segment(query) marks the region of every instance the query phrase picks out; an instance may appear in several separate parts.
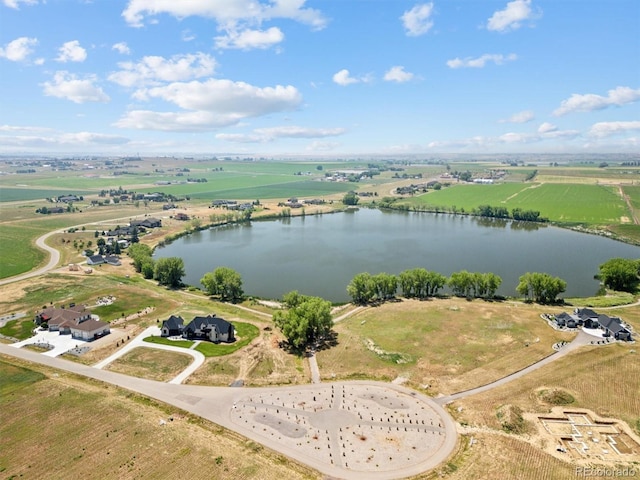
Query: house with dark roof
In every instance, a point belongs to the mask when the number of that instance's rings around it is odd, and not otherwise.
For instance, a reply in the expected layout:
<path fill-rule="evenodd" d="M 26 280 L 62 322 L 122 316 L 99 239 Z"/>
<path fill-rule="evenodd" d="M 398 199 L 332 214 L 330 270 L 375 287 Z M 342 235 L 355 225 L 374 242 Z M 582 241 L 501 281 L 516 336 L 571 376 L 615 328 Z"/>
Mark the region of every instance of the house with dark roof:
<path fill-rule="evenodd" d="M 579 320 L 577 316 L 569 314 L 565 312 L 560 313 L 554 316 L 556 324 L 559 327 L 573 328 L 577 328 Z"/>
<path fill-rule="evenodd" d="M 601 313 L 598 317 L 598 321 L 599 325 L 605 332 L 605 336 L 614 338 L 618 340 L 622 340 L 631 341 L 631 335 L 629 331 L 623 326 L 620 318 L 616 317 L 610 317 Z"/>
<path fill-rule="evenodd" d="M 162 223 L 160 219 L 150 217 L 142 220 L 130 220 L 130 227 L 139 227 L 141 226 L 147 228 L 154 228 L 161 227 Z"/>
<path fill-rule="evenodd" d="M 179 336 L 183 334 L 184 322 L 183 317 L 171 315 L 168 319 L 163 322 L 161 329 L 161 337 Z"/>
<path fill-rule="evenodd" d="M 215 316 L 215 314 L 204 317 L 198 316 L 183 328 L 182 334 L 184 338 L 191 339 L 204 339 L 209 340 L 215 343 L 224 342 L 230 343 L 235 341 L 235 327 L 229 322 L 220 317 Z"/>
<path fill-rule="evenodd" d="M 105 263 L 105 258 L 101 255 L 98 254 L 87 257 L 87 264 L 90 265 L 97 265 Z"/>
<path fill-rule="evenodd" d="M 554 321 L 558 327 L 575 328 L 582 327 L 588 329 L 598 329 L 603 330 L 605 337 L 611 337 L 617 340 L 633 341 L 631 328 L 624 324 L 620 318 L 616 317 L 610 317 L 604 314 L 599 314 L 588 308 L 576 308 L 572 314 L 564 312 L 553 316 Z"/>

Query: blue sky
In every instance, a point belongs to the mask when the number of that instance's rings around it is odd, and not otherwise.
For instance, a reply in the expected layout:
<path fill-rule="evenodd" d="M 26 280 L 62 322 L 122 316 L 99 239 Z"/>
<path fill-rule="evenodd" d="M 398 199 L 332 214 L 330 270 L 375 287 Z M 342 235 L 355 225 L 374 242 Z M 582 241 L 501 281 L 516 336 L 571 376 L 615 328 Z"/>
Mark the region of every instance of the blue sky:
<path fill-rule="evenodd" d="M 120 155 L 183 154 L 320 155 L 327 156 L 462 153 L 587 153 L 640 151 L 640 2 L 636 0 L 444 0 L 429 2 L 385 0 L 0 0 L 0 154 L 89 154 Z"/>

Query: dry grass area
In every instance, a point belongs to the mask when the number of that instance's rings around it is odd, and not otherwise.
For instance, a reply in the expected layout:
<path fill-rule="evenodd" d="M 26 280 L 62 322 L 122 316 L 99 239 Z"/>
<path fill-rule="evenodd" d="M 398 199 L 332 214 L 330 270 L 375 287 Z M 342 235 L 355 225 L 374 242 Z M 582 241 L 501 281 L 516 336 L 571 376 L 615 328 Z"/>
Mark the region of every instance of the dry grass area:
<path fill-rule="evenodd" d="M 187 354 L 144 347 L 138 347 L 130 351 L 107 366 L 106 369 L 127 375 L 152 380 L 163 382 L 171 380 L 184 370 L 188 365 L 192 363 L 193 358 Z"/>
<path fill-rule="evenodd" d="M 524 412 L 541 413 L 549 413 L 552 406 L 542 400 L 538 392 L 542 389 L 561 389 L 569 393 L 575 400 L 570 407 L 590 409 L 600 416 L 620 419 L 636 429 L 640 418 L 640 359 L 634 345 L 614 344 L 606 346 L 587 346 L 504 386 L 454 402 L 452 411 L 459 421 L 472 425 L 486 426 L 496 429 L 501 428 L 494 412 L 503 404 L 517 404 Z M 463 410 L 460 414 L 454 409 L 461 406 Z"/>
<path fill-rule="evenodd" d="M 60 479 L 91 478 L 107 479 L 166 478 L 261 480 L 311 479 L 320 478 L 318 474 L 240 436 L 169 406 L 157 403 L 115 387 L 48 370 L 39 366 L 27 367 L 44 371 L 46 378 L 22 367 L 19 362 L 3 357 L 0 363 L 0 379 L 8 380 L 10 388 L 6 390 L 6 383 L 1 381 L 0 410 L 0 470 L 4 478 L 51 478 L 53 472 Z"/>
<path fill-rule="evenodd" d="M 308 363 L 305 359 L 289 354 L 279 347 L 279 342 L 283 339 L 278 332 L 270 330 L 262 330 L 260 336 L 249 345 L 241 350 L 230 355 L 208 358 L 203 366 L 187 379 L 186 383 L 200 385 L 227 385 L 240 378 L 244 380 L 244 384 L 248 386 L 259 386 L 297 384 L 309 383 L 310 375 Z"/>
<path fill-rule="evenodd" d="M 546 453 L 536 446 L 515 437 L 504 434 L 478 431 L 471 434 L 466 434 L 461 437 L 461 443 L 458 453 L 447 463 L 433 471 L 417 477 L 413 480 L 423 480 L 439 478 L 446 478 L 452 480 L 466 480 L 470 479 L 479 480 L 537 480 L 544 479 L 563 480 L 575 479 L 575 466 L 557 459 Z"/>
<path fill-rule="evenodd" d="M 488 383 L 527 366 L 552 353 L 552 344 L 562 340 L 570 341 L 575 334 L 558 332 L 549 327 L 538 315 L 550 309 L 516 302 L 488 302 L 477 300 L 470 302 L 463 299 L 451 298 L 426 301 L 407 300 L 361 311 L 337 324 L 335 329 L 338 333 L 338 345 L 317 355 L 321 373 L 324 379 L 370 377 L 389 380 L 399 376 L 407 377 L 413 386 L 428 388 L 431 394 L 443 393 L 448 394 Z"/>

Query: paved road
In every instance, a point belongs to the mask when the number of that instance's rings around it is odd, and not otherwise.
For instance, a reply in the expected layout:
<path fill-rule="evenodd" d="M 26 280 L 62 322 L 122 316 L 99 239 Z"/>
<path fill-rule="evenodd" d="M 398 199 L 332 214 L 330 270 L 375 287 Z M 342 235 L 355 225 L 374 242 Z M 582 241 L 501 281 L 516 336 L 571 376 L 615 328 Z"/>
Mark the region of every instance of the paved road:
<path fill-rule="evenodd" d="M 340 382 L 328 384 L 285 387 L 247 388 L 212 387 L 172 384 L 131 377 L 58 358 L 49 357 L 27 350 L 0 344 L 0 355 L 8 355 L 112 384 L 158 400 L 204 418 L 275 450 L 286 456 L 311 467 L 332 478 L 351 480 L 389 480 L 409 477 L 433 469 L 448 458 L 455 448 L 457 437 L 455 424 L 446 411 L 431 399 L 404 387 L 378 382 Z M 384 439 L 390 435 L 404 446 L 398 451 L 393 443 L 393 462 L 390 454 L 373 464 L 367 462 L 367 456 L 380 455 L 390 446 Z M 394 418 L 394 410 L 410 413 L 410 417 Z M 302 437 L 292 431 L 294 427 L 304 432 Z M 413 423 L 405 422 L 405 418 L 413 418 Z M 319 443 L 319 436 L 329 441 Z M 373 448 L 363 450 L 363 445 Z"/>

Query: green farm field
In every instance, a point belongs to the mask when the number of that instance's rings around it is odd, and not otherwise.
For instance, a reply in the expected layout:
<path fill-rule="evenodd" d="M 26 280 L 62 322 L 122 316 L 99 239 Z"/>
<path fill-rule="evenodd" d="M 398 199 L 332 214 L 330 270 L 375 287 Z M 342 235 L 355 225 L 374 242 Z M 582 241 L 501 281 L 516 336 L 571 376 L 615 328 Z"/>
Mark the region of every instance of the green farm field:
<path fill-rule="evenodd" d="M 37 248 L 34 243 L 34 239 L 46 231 L 32 226 L 3 224 L 0 230 L 0 252 L 2 252 L 2 260 L 0 263 L 0 278 L 8 277 L 22 273 L 29 270 L 45 260 L 47 256 L 45 252 Z"/>
<path fill-rule="evenodd" d="M 547 217 L 552 221 L 563 223 L 577 223 L 603 225 L 621 223 L 625 217 L 629 218 L 630 214 L 624 200 L 617 192 L 617 188 L 599 185 L 571 184 L 514 184 L 506 183 L 491 185 L 460 185 L 433 192 L 408 200 L 409 204 L 418 205 L 462 208 L 469 211 L 481 205 L 503 206 L 509 209 L 517 208 L 540 211 L 542 216 Z"/>

